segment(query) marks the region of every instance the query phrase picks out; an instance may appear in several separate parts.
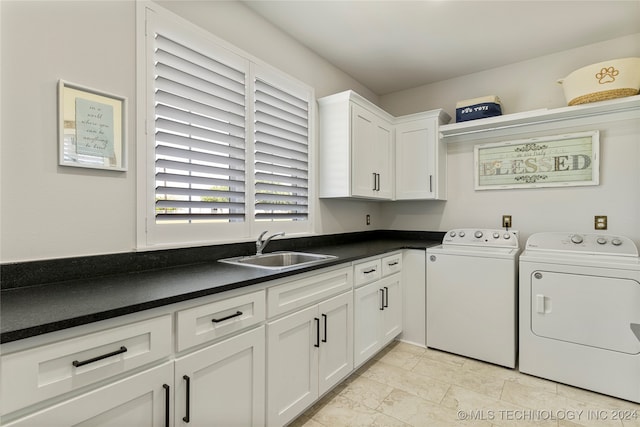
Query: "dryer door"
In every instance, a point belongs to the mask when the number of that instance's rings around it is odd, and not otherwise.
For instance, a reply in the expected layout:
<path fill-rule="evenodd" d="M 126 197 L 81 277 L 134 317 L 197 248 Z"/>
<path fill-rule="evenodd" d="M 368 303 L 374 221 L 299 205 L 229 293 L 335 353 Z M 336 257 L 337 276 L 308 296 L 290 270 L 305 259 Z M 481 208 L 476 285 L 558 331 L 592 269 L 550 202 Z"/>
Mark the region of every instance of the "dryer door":
<path fill-rule="evenodd" d="M 640 354 L 640 339 L 634 332 L 634 325 L 640 323 L 640 282 L 630 279 L 541 271 L 535 271 L 531 276 L 531 319 L 532 331 L 538 336 L 630 354 Z"/>

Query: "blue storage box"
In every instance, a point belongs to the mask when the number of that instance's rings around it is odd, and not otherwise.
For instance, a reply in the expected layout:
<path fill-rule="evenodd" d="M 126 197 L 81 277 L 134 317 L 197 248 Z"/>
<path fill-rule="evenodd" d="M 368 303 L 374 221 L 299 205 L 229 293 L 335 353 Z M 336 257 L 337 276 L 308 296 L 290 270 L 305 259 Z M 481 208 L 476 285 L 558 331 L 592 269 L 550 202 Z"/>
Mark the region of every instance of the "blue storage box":
<path fill-rule="evenodd" d="M 502 108 L 500 100 L 497 96 L 484 96 L 486 97 L 481 97 L 457 102 L 456 107 L 456 122 L 460 122 L 502 115 Z"/>

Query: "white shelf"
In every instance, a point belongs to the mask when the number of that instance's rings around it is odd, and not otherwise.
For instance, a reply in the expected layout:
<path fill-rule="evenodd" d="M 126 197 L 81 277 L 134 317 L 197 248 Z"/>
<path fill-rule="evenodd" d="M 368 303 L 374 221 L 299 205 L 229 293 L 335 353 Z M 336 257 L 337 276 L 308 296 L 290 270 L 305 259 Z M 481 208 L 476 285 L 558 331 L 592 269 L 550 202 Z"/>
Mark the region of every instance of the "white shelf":
<path fill-rule="evenodd" d="M 473 136 L 478 137 L 477 134 L 535 125 L 542 125 L 550 123 L 586 118 L 594 118 L 593 123 L 603 122 L 626 118 L 626 116 L 634 116 L 634 113 L 640 113 L 640 95 L 611 100 L 554 109 L 540 109 L 527 112 L 511 114 L 439 126 L 440 136 L 448 143 L 466 140 Z"/>

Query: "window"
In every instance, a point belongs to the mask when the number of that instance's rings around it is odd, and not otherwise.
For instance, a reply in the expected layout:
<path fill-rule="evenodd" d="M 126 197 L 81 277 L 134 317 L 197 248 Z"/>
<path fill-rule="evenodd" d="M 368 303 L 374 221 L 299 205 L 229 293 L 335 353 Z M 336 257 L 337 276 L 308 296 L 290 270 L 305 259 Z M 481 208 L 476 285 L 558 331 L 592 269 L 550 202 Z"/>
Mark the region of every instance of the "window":
<path fill-rule="evenodd" d="M 259 221 L 271 220 L 284 221 L 306 221 L 308 217 L 308 102 L 276 88 L 264 81 L 255 79 L 255 170 L 255 218 Z"/>
<path fill-rule="evenodd" d="M 249 239 L 266 230 L 291 233 L 308 233 L 312 231 L 310 209 L 310 124 L 313 89 L 228 46 L 210 34 L 163 10 L 145 7 L 146 21 L 144 74 L 146 107 L 144 111 L 147 126 L 144 149 L 141 149 L 139 179 L 146 195 L 140 211 L 144 212 L 143 231 L 138 233 L 139 246 L 196 244 Z"/>

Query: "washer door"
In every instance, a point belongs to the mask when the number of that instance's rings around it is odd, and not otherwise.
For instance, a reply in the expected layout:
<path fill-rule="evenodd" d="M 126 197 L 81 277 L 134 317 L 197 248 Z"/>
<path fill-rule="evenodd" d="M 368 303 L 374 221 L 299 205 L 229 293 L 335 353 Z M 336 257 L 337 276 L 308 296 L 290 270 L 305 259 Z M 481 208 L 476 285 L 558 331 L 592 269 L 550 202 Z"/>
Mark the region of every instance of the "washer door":
<path fill-rule="evenodd" d="M 544 271 L 534 271 L 531 276 L 531 326 L 534 334 L 543 337 L 630 354 L 640 354 L 640 336 L 636 336 L 635 330 L 640 322 L 640 283 L 631 279 L 595 276 Z"/>

